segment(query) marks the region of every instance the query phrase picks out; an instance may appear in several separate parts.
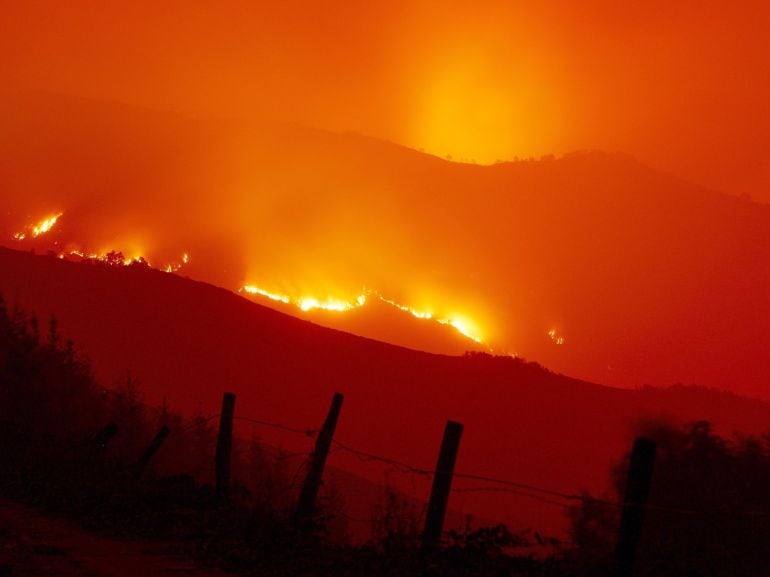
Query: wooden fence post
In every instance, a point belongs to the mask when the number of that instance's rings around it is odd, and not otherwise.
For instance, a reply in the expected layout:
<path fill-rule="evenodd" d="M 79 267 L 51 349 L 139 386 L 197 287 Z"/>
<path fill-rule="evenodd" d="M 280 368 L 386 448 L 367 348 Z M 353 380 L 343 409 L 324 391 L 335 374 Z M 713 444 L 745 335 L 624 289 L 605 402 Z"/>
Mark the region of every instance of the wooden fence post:
<path fill-rule="evenodd" d="M 656 443 L 648 438 L 638 438 L 634 443 L 632 451 L 625 493 L 619 533 L 616 551 L 617 577 L 632 577 L 634 569 L 634 559 L 644 520 L 646 506 L 650 490 L 656 455 Z"/>
<path fill-rule="evenodd" d="M 317 496 L 322 480 L 323 472 L 338 420 L 344 398 L 342 394 L 335 393 L 328 413 L 321 430 L 317 437 L 314 450 L 312 454 L 310 468 L 302 486 L 295 515 L 295 525 L 307 529 L 312 521 L 314 515 Z"/>
<path fill-rule="evenodd" d="M 136 480 L 140 479 L 150 461 L 162 445 L 170 433 L 170 429 L 164 425 L 156 434 L 135 465 L 134 477 Z"/>
<path fill-rule="evenodd" d="M 459 447 L 460 440 L 463 432 L 463 425 L 453 421 L 447 421 L 441 446 L 433 481 L 430 499 L 428 506 L 422 542 L 423 549 L 429 549 L 438 546 L 441 539 L 453 474 Z"/>
<path fill-rule="evenodd" d="M 223 397 L 216 450 L 215 462 L 216 474 L 216 495 L 221 498 L 227 497 L 229 490 L 231 462 L 233 418 L 236 396 L 232 393 L 224 393 Z"/>

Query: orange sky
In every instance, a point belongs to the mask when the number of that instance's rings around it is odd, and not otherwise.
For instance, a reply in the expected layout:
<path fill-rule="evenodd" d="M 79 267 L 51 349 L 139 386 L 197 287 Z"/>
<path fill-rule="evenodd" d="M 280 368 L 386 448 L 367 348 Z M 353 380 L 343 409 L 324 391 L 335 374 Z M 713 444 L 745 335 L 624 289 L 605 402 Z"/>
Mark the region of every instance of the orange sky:
<path fill-rule="evenodd" d="M 494 352 L 517 353 L 555 370 L 609 384 L 696 382 L 766 396 L 770 238 L 767 233 L 770 206 L 711 194 L 676 177 L 770 203 L 770 3 L 655 2 L 619 7 L 615 2 L 533 3 L 489 2 L 460 7 L 437 2 L 342 3 L 138 2 L 115 4 L 20 2 L 4 8 L 0 45 L 0 151 L 0 242 L 20 249 L 109 251 L 146 256 L 157 266 L 178 264 L 185 251 L 192 257 L 183 273 L 234 290 L 248 283 L 292 298 L 343 299 L 352 303 L 366 290 L 377 308 L 330 322 L 321 316 L 311 319 L 404 345 L 452 353 L 474 344 L 452 335 L 426 336 L 401 321 L 376 333 L 368 329 L 390 310 L 374 294 L 473 330 Z M 469 164 L 598 148 L 635 155 L 568 155 L 563 159 L 481 166 Z M 42 219 L 63 212 L 61 220 L 44 239 L 12 239 Z M 451 162 L 345 131 L 358 132 L 468 163 Z"/>
<path fill-rule="evenodd" d="M 335 130 L 351 130 L 389 139 L 442 156 L 483 162 L 594 147 L 629 152 L 651 164 L 708 185 L 770 201 L 770 56 L 770 4 L 763 0 L 729 3 L 712 1 L 621 3 L 599 0 L 580 2 L 477 2 L 460 6 L 444 2 L 391 1 L 386 3 L 316 2 L 140 2 L 5 2 L 0 40 L 0 73 L 5 91 L 43 89 L 122 101 L 206 116 L 262 116 L 292 120 Z"/>

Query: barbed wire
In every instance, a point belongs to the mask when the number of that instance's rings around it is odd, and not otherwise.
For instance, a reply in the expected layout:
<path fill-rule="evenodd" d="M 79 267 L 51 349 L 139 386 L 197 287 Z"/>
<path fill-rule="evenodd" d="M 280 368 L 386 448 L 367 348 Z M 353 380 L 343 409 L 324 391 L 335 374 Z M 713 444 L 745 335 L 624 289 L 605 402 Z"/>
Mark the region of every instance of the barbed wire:
<path fill-rule="evenodd" d="M 528 498 L 550 505 L 564 509 L 568 509 L 571 507 L 563 502 L 561 502 L 534 494 L 525 492 L 511 487 L 470 487 L 466 488 L 452 488 L 452 493 L 508 493 Z"/>
<path fill-rule="evenodd" d="M 411 473 L 420 475 L 431 476 L 435 473 L 434 471 L 415 467 L 401 461 L 360 450 L 347 445 L 333 439 L 332 442 L 339 450 L 350 453 L 363 462 L 368 462 L 372 461 L 379 462 L 392 466 L 396 471 L 404 474 Z"/>
<path fill-rule="evenodd" d="M 568 504 L 557 500 L 590 505 L 603 505 L 621 509 L 626 508 L 642 508 L 647 510 L 688 515 L 702 515 L 715 516 L 724 515 L 745 516 L 770 519 L 770 512 L 746 510 L 702 510 L 652 504 L 651 503 L 641 504 L 593 497 L 583 494 L 575 494 L 512 480 L 462 472 L 453 474 L 455 478 L 501 485 L 502 487 L 453 488 L 451 492 L 485 492 L 508 493 L 566 509 L 571 508 Z M 389 465 L 397 472 L 404 474 L 414 474 L 432 477 L 437 471 L 415 467 L 407 463 L 358 449 L 335 440 L 333 444 L 343 451 L 348 452 L 364 462 L 374 461 Z"/>
<path fill-rule="evenodd" d="M 452 493 L 507 493 L 564 509 L 569 509 L 571 504 L 600 505 L 616 508 L 641 508 L 652 511 L 689 515 L 708 516 L 742 516 L 756 518 L 770 518 L 770 512 L 749 510 L 707 510 L 651 504 L 637 504 L 562 491 L 533 484 L 483 475 L 459 472 L 454 474 L 454 478 L 485 483 L 498 486 L 452 487 Z M 403 461 L 359 449 L 332 438 L 332 447 L 330 454 L 341 452 L 350 454 L 362 462 L 376 462 L 389 466 L 392 472 L 411 475 L 414 488 L 414 476 L 432 477 L 436 474 L 436 470 L 417 467 Z M 310 427 L 302 428 L 250 417 L 234 415 L 233 419 L 312 438 L 319 433 L 318 429 Z M 287 453 L 283 448 L 260 441 L 258 443 L 275 451 L 277 455 L 288 458 L 300 456 L 306 457 L 293 476 L 291 486 L 294 487 L 301 472 L 306 468 L 312 452 Z M 186 432 L 202 424 L 199 416 L 189 425 L 179 430 L 180 434 Z M 102 389 L 103 393 L 122 397 L 123 392 L 106 389 Z M 204 423 L 220 416 L 219 413 L 202 418 Z M 143 401 L 137 400 L 138 404 L 147 406 Z"/>
<path fill-rule="evenodd" d="M 302 435 L 313 439 L 318 432 L 318 430 L 313 428 L 306 428 L 304 429 L 290 426 L 279 423 L 273 422 L 241 416 L 234 415 L 233 419 L 243 421 L 258 425 L 294 433 Z"/>

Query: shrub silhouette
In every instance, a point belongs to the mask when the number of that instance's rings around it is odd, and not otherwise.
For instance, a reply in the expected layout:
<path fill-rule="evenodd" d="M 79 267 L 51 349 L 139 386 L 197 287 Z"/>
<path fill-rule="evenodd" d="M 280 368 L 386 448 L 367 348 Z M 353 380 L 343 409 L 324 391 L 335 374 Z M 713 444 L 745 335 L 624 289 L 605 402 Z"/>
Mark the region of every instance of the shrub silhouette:
<path fill-rule="evenodd" d="M 169 427 L 172 433 L 161 450 L 163 456 L 152 461 L 145 475 L 150 485 L 163 476 L 163 481 L 150 487 L 152 493 L 167 492 L 167 498 L 194 492 L 198 498 L 205 489 L 197 484 L 209 482 L 216 434 L 210 419 L 199 416 L 188 421 L 165 406 L 158 408 L 149 407 L 142 401 L 137 382 L 129 375 L 123 383 L 108 391 L 97 384 L 87 362 L 78 357 L 72 342 L 62 342 L 56 321 L 51 320 L 46 337 L 41 336 L 37 319 L 16 309 L 9 311 L 0 296 L 0 451 L 4 463 L 0 470 L 0 482 L 6 493 L 26 498 L 67 513 L 97 515 L 105 522 L 111 513 L 107 501 L 117 505 L 121 492 L 128 494 L 133 488 L 125 486 L 141 454 L 161 426 Z M 262 472 L 261 480 L 250 480 L 254 487 L 270 483 L 265 478 L 273 469 L 266 458 L 261 462 L 251 461 L 247 466 L 238 459 L 234 464 L 240 472 L 247 468 Z M 118 433 L 104 448 L 94 440 L 108 424 L 116 426 Z M 147 509 L 148 519 L 155 516 Z"/>
<path fill-rule="evenodd" d="M 770 449 L 770 437 L 725 439 L 714 434 L 710 422 L 700 421 L 681 428 L 664 422 L 655 421 L 642 424 L 643 435 L 656 440 L 658 452 L 649 503 L 637 556 L 637 575 L 734 576 L 766 576 L 770 562 Z M 572 511 L 572 528 L 576 561 L 593 575 L 609 574 L 619 515 L 619 508 L 588 500 L 580 508 Z M 621 500 L 629 455 L 613 470 L 614 500 Z"/>

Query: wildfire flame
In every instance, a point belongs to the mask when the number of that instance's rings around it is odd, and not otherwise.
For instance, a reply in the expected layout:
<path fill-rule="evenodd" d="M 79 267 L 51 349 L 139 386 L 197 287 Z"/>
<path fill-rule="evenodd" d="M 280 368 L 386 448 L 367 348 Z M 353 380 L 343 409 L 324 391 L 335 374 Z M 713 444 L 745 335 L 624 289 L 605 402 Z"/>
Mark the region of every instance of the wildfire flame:
<path fill-rule="evenodd" d="M 366 301 L 366 294 L 359 295 L 353 302 L 335 298 L 328 298 L 321 300 L 312 296 L 306 296 L 295 299 L 291 299 L 288 295 L 273 293 L 254 285 L 249 284 L 241 287 L 240 292 L 245 292 L 252 295 L 259 295 L 275 301 L 293 305 L 305 312 L 313 310 L 323 310 L 337 312 L 342 312 L 354 309 L 364 305 Z"/>
<path fill-rule="evenodd" d="M 71 248 L 58 254 L 58 258 L 63 259 L 70 257 L 74 257 L 84 260 L 99 261 L 114 266 L 129 266 L 133 264 L 145 265 L 153 268 L 148 259 L 139 254 L 127 258 L 122 251 L 111 250 L 102 252 L 88 252 L 78 248 Z M 29 238 L 36 238 L 47 233 L 52 230 L 64 213 L 59 212 L 41 220 L 35 224 L 27 226 L 23 231 L 15 233 L 12 238 L 17 241 L 22 241 Z M 189 263 L 190 258 L 188 253 L 184 252 L 181 257 L 181 261 L 168 264 L 164 267 L 158 269 L 171 273 L 179 271 L 183 266 Z"/>
<path fill-rule="evenodd" d="M 565 338 L 558 334 L 557 330 L 552 328 L 547 333 L 550 339 L 557 345 L 563 345 L 565 342 Z"/>
<path fill-rule="evenodd" d="M 290 303 L 289 297 L 285 295 L 274 294 L 253 285 L 246 285 L 241 288 L 241 291 L 254 295 L 260 295 L 265 297 L 271 300 L 276 301 L 282 302 L 286 304 Z"/>
<path fill-rule="evenodd" d="M 342 312 L 363 306 L 366 301 L 366 296 L 362 294 L 358 296 L 354 303 L 334 298 L 328 298 L 324 301 L 320 301 L 313 297 L 303 297 L 297 300 L 296 304 L 301 310 L 306 311 L 320 309 L 329 311 Z"/>
<path fill-rule="evenodd" d="M 419 319 L 431 320 L 442 325 L 451 327 L 467 338 L 479 344 L 483 344 L 476 323 L 467 317 L 459 314 L 445 317 L 438 317 L 429 311 L 422 311 L 385 297 L 376 291 L 368 290 L 357 296 L 355 300 L 349 301 L 343 299 L 329 298 L 322 300 L 312 296 L 293 298 L 285 294 L 274 293 L 252 284 L 248 284 L 241 287 L 240 292 L 261 296 L 273 301 L 290 304 L 305 312 L 312 310 L 323 310 L 335 312 L 344 312 L 359 308 L 365 305 L 368 297 L 376 299 L 397 309 L 406 312 Z"/>
<path fill-rule="evenodd" d="M 333 297 L 320 298 L 308 295 L 293 298 L 286 294 L 274 293 L 253 284 L 246 284 L 239 291 L 296 307 L 304 312 L 316 310 L 335 312 L 344 312 L 363 307 L 369 298 L 373 298 L 422 320 L 430 320 L 442 325 L 451 327 L 465 337 L 479 344 L 483 344 L 477 324 L 465 315 L 457 314 L 438 316 L 431 311 L 417 309 L 386 297 L 376 291 L 366 290 L 351 301 Z M 123 252 L 114 250 L 99 252 L 86 251 L 80 248 L 70 248 L 57 254 L 60 259 L 73 258 L 101 262 L 111 266 L 122 266 L 141 265 L 171 273 L 177 272 L 191 260 L 187 252 L 183 253 L 180 260 L 161 267 L 155 267 L 143 255 L 125 256 Z M 50 231 L 64 213 L 60 212 L 27 227 L 23 232 L 16 233 L 13 238 L 20 241 L 30 237 L 36 238 Z M 563 337 L 553 338 L 559 344 L 563 343 Z"/>
<path fill-rule="evenodd" d="M 13 240 L 22 241 L 29 237 L 36 238 L 50 231 L 54 227 L 61 216 L 63 216 L 63 212 L 58 213 L 41 220 L 37 223 L 26 227 L 23 232 L 18 232 L 13 235 Z"/>
<path fill-rule="evenodd" d="M 189 263 L 189 257 L 188 253 L 183 253 L 182 257 L 181 262 L 174 263 L 166 265 L 163 269 L 165 272 L 172 273 L 177 272 L 185 265 Z"/>
<path fill-rule="evenodd" d="M 59 259 L 64 259 L 70 257 L 74 257 L 85 260 L 102 262 L 111 266 L 119 266 L 142 265 L 169 273 L 173 273 L 179 271 L 185 264 L 189 263 L 189 255 L 186 253 L 183 254 L 181 262 L 169 264 L 164 267 L 153 267 L 149 260 L 143 256 L 139 255 L 131 257 L 126 257 L 122 252 L 114 250 L 100 253 L 88 252 L 78 249 L 72 249 L 58 254 Z"/>
<path fill-rule="evenodd" d="M 474 329 L 472 327 L 476 324 L 467 319 L 456 317 L 449 319 L 435 319 L 437 323 L 450 326 L 466 337 L 478 344 L 483 344 L 482 339 L 474 333 Z"/>

